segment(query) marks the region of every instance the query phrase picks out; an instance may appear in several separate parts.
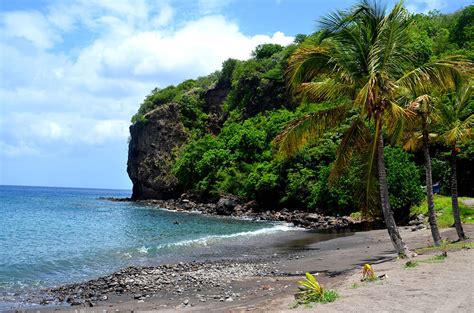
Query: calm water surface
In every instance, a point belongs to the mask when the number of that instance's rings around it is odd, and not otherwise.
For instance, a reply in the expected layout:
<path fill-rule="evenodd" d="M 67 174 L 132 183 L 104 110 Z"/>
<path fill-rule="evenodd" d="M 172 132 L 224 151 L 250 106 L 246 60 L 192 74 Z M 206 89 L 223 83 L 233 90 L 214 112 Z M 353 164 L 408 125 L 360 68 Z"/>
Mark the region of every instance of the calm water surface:
<path fill-rule="evenodd" d="M 219 242 L 226 241 L 247 242 L 249 237 L 288 230 L 287 226 L 251 221 L 206 217 L 196 214 L 191 214 L 171 212 L 133 203 L 97 200 L 97 197 L 128 197 L 131 192 L 119 190 L 81 189 L 65 188 L 0 186 L 0 294 L 10 294 L 19 290 L 52 286 L 64 283 L 81 281 L 109 273 L 129 265 L 141 265 L 156 264 L 171 258 L 175 260 L 186 257 L 193 248 L 206 247 L 212 251 L 212 246 Z"/>

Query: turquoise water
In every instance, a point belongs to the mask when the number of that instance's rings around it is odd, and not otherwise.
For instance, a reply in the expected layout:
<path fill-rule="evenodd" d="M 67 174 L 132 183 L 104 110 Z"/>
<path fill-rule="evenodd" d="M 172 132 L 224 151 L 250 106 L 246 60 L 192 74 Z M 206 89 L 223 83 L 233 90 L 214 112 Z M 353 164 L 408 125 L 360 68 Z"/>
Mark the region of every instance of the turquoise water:
<path fill-rule="evenodd" d="M 112 272 L 128 265 L 146 265 L 158 263 L 171 259 L 192 258 L 193 248 L 206 247 L 211 250 L 214 243 L 242 238 L 279 230 L 284 226 L 258 222 L 206 217 L 196 214 L 170 212 L 134 203 L 97 200 L 97 197 L 126 197 L 130 195 L 129 191 L 111 190 L 35 187 L 0 186 L 0 295 L 23 289 L 38 289 L 64 283 L 82 281 Z"/>

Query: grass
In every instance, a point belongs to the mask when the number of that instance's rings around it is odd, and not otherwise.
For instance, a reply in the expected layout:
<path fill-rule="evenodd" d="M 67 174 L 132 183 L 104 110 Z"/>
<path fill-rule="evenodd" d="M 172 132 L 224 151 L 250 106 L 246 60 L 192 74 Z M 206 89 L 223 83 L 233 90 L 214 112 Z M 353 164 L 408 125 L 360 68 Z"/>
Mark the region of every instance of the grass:
<path fill-rule="evenodd" d="M 339 297 L 338 293 L 334 290 L 327 290 L 322 287 L 319 283 L 315 277 L 310 273 L 305 273 L 305 281 L 299 281 L 298 283 L 304 290 L 300 292 L 295 295 L 296 301 L 292 308 L 296 308 L 300 305 L 310 306 L 316 303 L 321 303 L 323 304 L 335 301 Z"/>
<path fill-rule="evenodd" d="M 436 255 L 424 260 L 420 260 L 414 261 L 416 260 L 411 260 L 405 263 L 405 268 L 413 268 L 418 266 L 422 263 L 443 263 L 447 257 L 447 254 L 445 250 L 442 254 Z"/>
<path fill-rule="evenodd" d="M 444 261 L 447 257 L 447 255 L 443 254 L 438 254 L 440 255 L 436 255 L 426 260 L 420 262 L 429 263 L 440 263 L 444 262 Z"/>
<path fill-rule="evenodd" d="M 438 226 L 443 228 L 452 226 L 454 223 L 452 211 L 451 198 L 450 196 L 434 195 L 435 208 L 437 215 Z M 459 206 L 461 219 L 463 223 L 467 223 L 474 224 L 474 208 L 464 205 L 461 200 L 468 200 L 473 198 L 465 197 L 459 197 Z M 422 214 L 427 215 L 428 210 L 426 200 L 421 203 L 421 205 L 412 207 L 410 211 L 411 215 L 415 215 Z"/>
<path fill-rule="evenodd" d="M 474 249 L 474 242 L 467 242 L 463 241 L 450 243 L 444 240 L 440 246 L 432 246 L 416 249 L 415 248 L 415 252 L 418 254 L 425 254 L 430 252 L 445 251 L 454 251 L 464 249 Z"/>
<path fill-rule="evenodd" d="M 321 298 L 319 295 L 313 293 L 309 293 L 302 299 L 303 303 L 323 303 L 321 304 L 333 302 L 339 297 L 338 293 L 334 290 L 326 290 Z"/>
<path fill-rule="evenodd" d="M 325 290 L 322 296 L 318 294 L 310 292 L 302 294 L 297 300 L 292 307 L 296 308 L 301 305 L 303 305 L 306 307 L 312 307 L 313 305 L 318 303 L 323 304 L 333 302 L 340 297 L 338 293 L 334 290 Z"/>
<path fill-rule="evenodd" d="M 411 260 L 405 263 L 405 268 L 413 268 L 419 266 L 419 261 L 415 261 Z"/>

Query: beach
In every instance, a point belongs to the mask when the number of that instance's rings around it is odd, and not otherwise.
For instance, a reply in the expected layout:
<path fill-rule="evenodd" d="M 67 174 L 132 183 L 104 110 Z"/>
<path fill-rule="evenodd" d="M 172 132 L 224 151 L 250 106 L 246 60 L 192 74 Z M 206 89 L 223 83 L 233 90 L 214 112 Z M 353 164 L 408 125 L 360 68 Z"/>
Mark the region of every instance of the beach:
<path fill-rule="evenodd" d="M 260 312 L 288 311 L 292 307 L 297 286 L 296 282 L 307 272 L 317 274 L 318 280 L 327 288 L 336 288 L 342 297 L 332 304 L 318 305 L 318 310 L 351 312 L 364 311 L 381 311 L 394 312 L 401 311 L 432 312 L 431 307 L 437 309 L 440 300 L 447 308 L 439 312 L 457 311 L 462 312 L 467 311 L 472 303 L 472 280 L 473 282 L 472 250 L 449 252 L 445 264 L 424 264 L 412 269 L 404 269 L 404 260 L 397 260 L 385 229 L 355 233 L 351 235 L 313 243 L 306 237 L 297 236 L 295 240 L 305 241 L 300 245 L 292 243 L 295 250 L 285 254 L 248 260 L 243 257 L 235 261 L 227 260 L 208 263 L 168 265 L 170 272 L 163 271 L 152 280 L 180 278 L 186 283 L 186 277 L 196 277 L 200 274 L 203 282 L 199 288 L 193 287 L 178 290 L 172 283 L 166 290 L 147 296 L 144 288 L 141 293 L 124 293 L 119 296 L 110 294 L 105 301 L 99 301 L 92 305 L 31 307 L 25 310 L 32 312 L 104 312 L 158 311 L 223 312 L 255 311 Z M 361 266 L 365 263 L 371 263 L 378 274 L 386 274 L 387 278 L 382 283 L 352 289 L 354 283 L 360 282 Z M 412 249 L 430 245 L 430 230 L 412 231 L 408 228 L 402 227 L 400 232 Z M 147 268 L 144 273 L 133 273 L 134 278 L 139 281 L 150 277 L 151 268 Z M 454 229 L 443 229 L 443 238 L 454 240 L 456 238 Z M 467 233 L 471 238 L 474 234 L 473 225 L 464 225 Z M 422 260 L 430 255 L 421 255 L 416 258 Z"/>

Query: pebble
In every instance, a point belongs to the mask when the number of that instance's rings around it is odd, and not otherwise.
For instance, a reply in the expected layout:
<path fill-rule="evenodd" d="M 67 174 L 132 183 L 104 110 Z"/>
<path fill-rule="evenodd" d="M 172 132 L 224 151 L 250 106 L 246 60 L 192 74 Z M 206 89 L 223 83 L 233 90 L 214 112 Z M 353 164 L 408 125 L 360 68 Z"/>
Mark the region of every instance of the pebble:
<path fill-rule="evenodd" d="M 216 301 L 233 301 L 241 296 L 232 290 L 231 282 L 247 277 L 260 277 L 276 272 L 272 265 L 262 259 L 245 262 L 226 261 L 212 262 L 197 262 L 169 264 L 153 267 L 130 266 L 110 275 L 83 283 L 64 285 L 59 287 L 39 291 L 36 295 L 32 295 L 27 303 L 61 304 L 64 300 L 73 305 L 87 305 L 91 303 L 94 307 L 98 301 L 107 301 L 109 298 L 108 294 L 113 293 L 117 295 L 127 294 L 134 300 L 142 301 L 150 296 L 165 291 L 177 295 L 192 291 L 199 291 L 214 288 L 221 289 L 221 293 L 215 296 Z M 198 301 L 205 302 L 207 301 L 202 295 Z M 170 297 L 170 302 L 175 298 Z M 189 304 L 189 299 L 184 300 Z M 231 281 L 227 277 L 232 277 Z"/>

